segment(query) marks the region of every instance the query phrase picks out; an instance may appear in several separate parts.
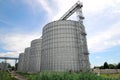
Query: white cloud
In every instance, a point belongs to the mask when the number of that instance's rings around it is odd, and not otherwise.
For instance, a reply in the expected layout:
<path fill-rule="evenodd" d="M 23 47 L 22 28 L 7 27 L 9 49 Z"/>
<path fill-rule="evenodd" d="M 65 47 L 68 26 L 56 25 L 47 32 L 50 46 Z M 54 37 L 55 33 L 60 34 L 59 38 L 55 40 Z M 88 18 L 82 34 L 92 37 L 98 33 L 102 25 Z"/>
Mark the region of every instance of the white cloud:
<path fill-rule="evenodd" d="M 24 50 L 25 48 L 30 46 L 30 42 L 33 40 L 41 37 L 41 35 L 37 33 L 33 34 L 10 34 L 2 36 L 1 36 L 0 40 L 2 40 L 0 41 L 4 43 L 3 49 L 4 48 L 6 50 L 12 51 L 10 52 L 0 53 L 0 56 L 5 56 L 14 57 L 18 56 L 19 53 L 24 52 Z"/>
<path fill-rule="evenodd" d="M 84 4 L 83 6 L 85 7 L 83 7 L 86 12 L 87 13 L 91 12 L 89 13 L 93 12 L 91 13 L 96 13 L 100 12 L 100 11 L 105 9 L 109 7 L 109 6 L 113 6 L 114 4 L 113 5 L 114 0 L 82 0 Z"/>
<path fill-rule="evenodd" d="M 40 4 L 44 10 L 49 14 L 47 15 L 51 15 L 52 14 L 52 10 L 47 1 L 45 0 L 36 0 L 39 2 L 37 3 L 41 3 Z"/>
<path fill-rule="evenodd" d="M 53 12 L 53 10 L 51 6 L 50 6 L 48 1 L 46 0 L 22 0 L 22 1 L 30 6 L 32 10 L 35 15 L 38 15 L 38 13 L 37 12 L 41 9 L 42 9 L 47 13 L 48 17 L 48 18 L 52 16 Z M 36 14 L 36 13 L 37 13 L 37 14 Z"/>
<path fill-rule="evenodd" d="M 119 37 L 120 33 L 120 26 L 119 28 L 120 24 L 119 22 L 109 27 L 109 29 L 101 31 L 102 32 L 93 36 L 91 36 L 88 38 L 88 42 L 89 50 L 93 52 L 100 52 L 112 47 L 120 45 L 120 35 Z"/>

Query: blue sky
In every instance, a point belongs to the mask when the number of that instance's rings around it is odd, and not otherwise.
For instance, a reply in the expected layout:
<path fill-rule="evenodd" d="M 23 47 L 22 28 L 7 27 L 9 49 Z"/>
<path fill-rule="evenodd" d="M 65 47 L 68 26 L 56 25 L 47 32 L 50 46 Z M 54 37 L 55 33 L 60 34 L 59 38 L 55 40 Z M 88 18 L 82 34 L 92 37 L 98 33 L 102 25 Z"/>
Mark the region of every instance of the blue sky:
<path fill-rule="evenodd" d="M 36 38 L 40 38 L 42 34 L 42 30 L 43 26 L 49 22 L 57 20 L 78 0 L 18 0 L 0 0 L 0 56 L 11 56 L 18 57 L 19 53 L 24 52 L 25 48 L 30 46 L 30 42 Z M 101 65 L 106 61 L 113 64 L 116 63 L 120 62 L 120 32 L 120 1 L 118 0 L 81 0 L 83 3 L 83 14 L 85 17 L 84 24 L 86 29 L 87 35 L 87 39 L 90 56 L 89 55 L 91 65 L 92 67 Z M 76 19 L 76 14 L 75 14 L 68 19 Z M 14 61 L 8 60 L 11 64 L 14 64 Z"/>

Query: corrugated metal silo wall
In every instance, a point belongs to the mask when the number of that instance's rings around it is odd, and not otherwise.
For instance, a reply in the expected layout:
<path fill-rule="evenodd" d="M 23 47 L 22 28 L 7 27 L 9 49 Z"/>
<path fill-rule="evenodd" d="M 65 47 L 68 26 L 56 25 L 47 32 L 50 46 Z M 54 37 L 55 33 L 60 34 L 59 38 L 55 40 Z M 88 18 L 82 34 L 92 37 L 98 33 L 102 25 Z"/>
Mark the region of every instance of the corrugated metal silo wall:
<path fill-rule="evenodd" d="M 19 56 L 18 69 L 19 72 L 23 72 L 23 70 L 24 66 L 23 68 L 24 62 L 24 53 L 20 53 Z"/>
<path fill-rule="evenodd" d="M 25 52 L 25 59 L 24 57 L 25 61 L 25 65 L 24 63 L 25 67 L 24 66 L 25 72 L 28 72 L 29 70 L 29 59 L 30 51 L 30 47 L 26 47 L 28 48 L 25 48 L 24 54 Z"/>
<path fill-rule="evenodd" d="M 32 41 L 31 44 L 31 48 L 30 52 L 31 50 L 30 59 L 30 65 L 29 63 L 30 68 L 29 71 L 32 72 L 39 72 L 40 70 L 41 56 L 41 39 L 36 39 Z"/>
<path fill-rule="evenodd" d="M 84 69 L 82 68 L 86 69 L 90 67 L 89 62 L 87 46 L 85 34 L 86 34 L 85 31 L 83 24 L 79 23 L 81 22 L 68 20 L 64 20 L 62 21 L 57 21 L 49 23 L 43 28 L 42 43 L 41 62 L 41 71 L 79 71 Z"/>

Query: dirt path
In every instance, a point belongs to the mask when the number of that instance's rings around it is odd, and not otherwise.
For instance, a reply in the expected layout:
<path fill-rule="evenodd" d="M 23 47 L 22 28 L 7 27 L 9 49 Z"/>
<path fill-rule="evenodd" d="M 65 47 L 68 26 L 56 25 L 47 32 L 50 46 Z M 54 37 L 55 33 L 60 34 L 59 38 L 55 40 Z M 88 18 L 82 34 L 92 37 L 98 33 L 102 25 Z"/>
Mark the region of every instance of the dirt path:
<path fill-rule="evenodd" d="M 19 80 L 28 80 L 26 78 L 18 74 L 14 71 L 10 72 L 11 73 L 11 77 L 12 76 Z"/>

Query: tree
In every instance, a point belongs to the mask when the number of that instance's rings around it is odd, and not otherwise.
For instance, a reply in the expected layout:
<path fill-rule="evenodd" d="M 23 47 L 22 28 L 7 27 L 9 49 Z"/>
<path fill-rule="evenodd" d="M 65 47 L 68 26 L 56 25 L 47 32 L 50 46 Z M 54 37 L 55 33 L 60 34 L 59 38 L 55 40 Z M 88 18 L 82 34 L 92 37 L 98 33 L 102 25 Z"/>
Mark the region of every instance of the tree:
<path fill-rule="evenodd" d="M 10 69 L 15 70 L 15 67 L 13 66 L 10 67 L 12 68 Z"/>
<path fill-rule="evenodd" d="M 111 64 L 109 64 L 109 69 L 115 69 L 115 65 Z"/>
<path fill-rule="evenodd" d="M 117 68 L 118 69 L 120 69 L 120 63 L 118 63 Z"/>
<path fill-rule="evenodd" d="M 104 66 L 100 66 L 99 69 L 104 69 Z"/>
<path fill-rule="evenodd" d="M 108 63 L 106 61 L 104 64 L 104 69 L 109 69 Z"/>
<path fill-rule="evenodd" d="M 8 68 L 11 68 L 11 66 L 12 65 L 8 64 Z"/>
<path fill-rule="evenodd" d="M 18 64 L 17 62 L 15 65 L 15 70 L 17 70 Z"/>

